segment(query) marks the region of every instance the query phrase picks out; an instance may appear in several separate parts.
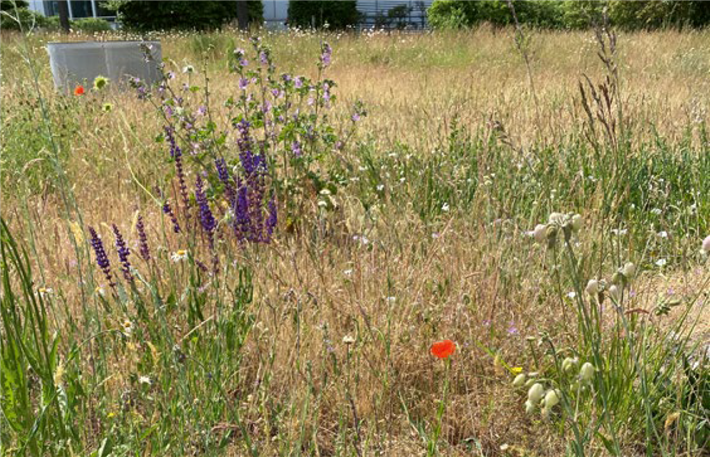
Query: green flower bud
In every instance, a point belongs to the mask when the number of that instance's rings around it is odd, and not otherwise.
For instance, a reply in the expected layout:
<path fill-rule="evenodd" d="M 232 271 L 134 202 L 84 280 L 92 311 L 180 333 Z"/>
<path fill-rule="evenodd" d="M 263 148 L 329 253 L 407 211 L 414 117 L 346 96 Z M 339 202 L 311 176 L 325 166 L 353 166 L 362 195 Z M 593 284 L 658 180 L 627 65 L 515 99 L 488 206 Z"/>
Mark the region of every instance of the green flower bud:
<path fill-rule="evenodd" d="M 582 381 L 587 382 L 591 381 L 593 378 L 596 370 L 594 366 L 590 363 L 586 362 L 581 367 L 579 376 Z"/>
<path fill-rule="evenodd" d="M 612 299 L 616 302 L 618 303 L 620 301 L 621 297 L 621 289 L 615 285 L 611 285 L 609 289 L 609 294 Z"/>
<path fill-rule="evenodd" d="M 587 285 L 585 289 L 588 294 L 592 297 L 596 297 L 599 292 L 599 282 L 595 279 L 590 279 L 587 284 Z"/>
<path fill-rule="evenodd" d="M 522 373 L 516 376 L 513 382 L 513 386 L 517 388 L 521 387 L 525 384 L 526 380 L 526 374 Z"/>
<path fill-rule="evenodd" d="M 545 407 L 545 408 L 549 410 L 559 403 L 560 400 L 559 395 L 560 395 L 558 390 L 550 390 L 546 393 L 544 401 Z"/>
<path fill-rule="evenodd" d="M 99 75 L 100 76 L 96 76 L 94 80 L 93 85 L 96 90 L 101 90 L 105 88 L 108 84 L 109 83 L 109 79 L 103 76 Z"/>
<path fill-rule="evenodd" d="M 625 279 L 630 279 L 634 277 L 636 272 L 636 268 L 635 264 L 631 262 L 627 262 L 622 269 L 622 274 L 627 278 Z"/>
<path fill-rule="evenodd" d="M 528 400 L 525 403 L 525 410 L 527 414 L 530 414 L 534 412 L 535 410 L 535 405 Z"/>
<path fill-rule="evenodd" d="M 562 364 L 562 370 L 566 372 L 569 372 L 573 370 L 576 366 L 578 362 L 578 358 L 571 358 L 567 357 L 569 358 L 565 358 Z"/>
<path fill-rule="evenodd" d="M 534 383 L 530 388 L 528 392 L 528 400 L 535 405 L 538 404 L 543 397 L 544 393 L 544 387 L 539 383 Z"/>

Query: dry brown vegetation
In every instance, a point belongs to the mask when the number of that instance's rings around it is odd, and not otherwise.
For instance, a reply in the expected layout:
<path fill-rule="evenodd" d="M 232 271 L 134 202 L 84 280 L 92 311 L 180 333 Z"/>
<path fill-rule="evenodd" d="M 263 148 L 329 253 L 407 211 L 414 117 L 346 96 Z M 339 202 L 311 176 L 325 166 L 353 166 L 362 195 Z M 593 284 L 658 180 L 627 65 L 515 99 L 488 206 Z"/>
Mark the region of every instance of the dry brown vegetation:
<path fill-rule="evenodd" d="M 566 158 L 569 150 L 583 149 L 586 116 L 580 102 L 579 85 L 585 74 L 596 84 L 607 74 L 591 32 L 534 32 L 528 45 L 536 93 L 530 90 L 525 67 L 508 30 L 481 29 L 471 32 L 425 35 L 265 35 L 281 71 L 312 75 L 320 40 L 326 38 L 334 47 L 334 62 L 327 75 L 337 83 L 338 102 L 332 113 L 336 125 L 347 125 L 351 103 L 361 99 L 369 111 L 345 153 L 355 167 L 364 165 L 363 149 L 377 158 L 386 191 L 366 211 L 360 182 L 351 181 L 332 197 L 338 209 L 325 216 L 318 212 L 317 195 L 302 197 L 306 221 L 291 233 L 283 219 L 273 244 L 243 251 L 232 245 L 233 259 L 252 268 L 254 325 L 247 337 L 237 383 L 223 383 L 263 455 L 289 454 L 297 444 L 306 455 L 423 455 L 427 451 L 412 422 L 434 423 L 445 367 L 427 352 L 431 342 L 448 337 L 459 344 L 451 366 L 451 386 L 439 448 L 443 455 L 565 455 L 569 435 L 563 435 L 564 423 L 524 414 L 522 393 L 511 388 L 511 367 L 538 370 L 531 353 L 543 331 L 564 348 L 579 347 L 575 309 L 565 295 L 574 286 L 566 280 L 558 291 L 549 251 L 525 234 L 554 211 L 582 213 L 586 224 L 577 249 L 589 258 L 584 271 L 606 277 L 628 258 L 640 265 L 639 286 L 627 306 L 651 311 L 669 287 L 690 304 L 692 317 L 703 317 L 708 271 L 696 254 L 710 219 L 710 200 L 696 188 L 696 215 L 651 221 L 650 205 L 629 216 L 628 201 L 617 203 L 629 222 L 613 225 L 614 213 L 601 218 L 607 188 L 589 188 Z M 134 243 L 136 209 L 143 213 L 157 257 L 167 260 L 171 252 L 184 247 L 177 238 L 163 235 L 161 208 L 141 186 L 164 185 L 173 176 L 164 145 L 152 141 L 162 128 L 161 119 L 130 91 L 93 94 L 80 101 L 54 93 L 43 43 L 58 38 L 39 35 L 27 39 L 39 76 L 40 93 L 47 101 L 62 148 L 61 161 L 84 221 L 111 239 L 108 224 L 117 223 Z M 38 282 L 56 291 L 56 331 L 82 324 L 82 299 L 75 272 L 76 259 L 66 227 L 61 198 L 45 160 L 46 144 L 35 138 L 42 124 L 35 86 L 21 57 L 23 42 L 17 35 L 2 35 L 3 160 L 3 218 L 28 245 Z M 619 39 L 620 88 L 625 128 L 632 133 L 627 155 L 687 153 L 697 161 L 710 152 L 702 131 L 710 104 L 710 31 L 620 34 Z M 230 46 L 247 47 L 245 37 L 229 32 L 211 35 L 165 35 L 160 38 L 169 69 L 192 63 L 198 72 L 191 77 L 201 85 L 207 69 L 212 100 L 224 100 L 237 89 L 223 59 Z M 479 189 L 465 206 L 463 193 L 449 193 L 451 211 L 436 208 L 422 218 L 419 202 L 428 197 L 416 169 L 403 175 L 408 153 L 440 175 L 436 182 L 464 183 L 466 175 L 477 178 Z M 136 388 L 131 376 L 140 375 L 142 351 L 163 351 L 138 341 L 108 361 L 102 406 L 120 411 L 121 393 Z M 527 200 L 493 174 L 503 154 L 528 158 L 540 153 L 551 166 L 538 168 L 539 196 Z M 226 419 L 209 424 L 184 425 L 185 441 L 198 442 L 207 430 L 219 437 L 232 430 L 234 441 L 226 447 L 233 455 L 247 455 L 235 424 Z M 171 412 L 143 404 L 127 421 L 140 430 L 162 422 Z M 619 433 L 625 455 L 642 455 L 644 442 L 636 423 Z M 668 201 L 663 214 L 669 213 L 675 177 L 661 174 L 646 179 L 664 178 L 654 202 Z M 642 317 L 653 331 L 671 328 L 681 310 L 666 316 Z M 211 304 L 235 279 L 225 275 L 218 288 L 206 290 L 206 315 L 214 319 Z M 468 159 L 446 161 L 463 149 L 476 158 L 477 169 L 471 176 L 462 171 Z M 115 308 L 103 318 L 105 327 L 117 326 L 132 311 Z M 195 331 L 179 316 L 170 322 L 177 340 Z M 170 389 L 169 374 L 155 367 L 153 389 Z M 608 235 L 610 228 L 634 225 L 625 242 Z M 166 287 L 187 273 L 164 270 L 158 282 Z M 604 455 L 603 445 L 593 437 L 589 455 Z M 670 232 L 670 246 L 653 240 L 659 230 Z M 110 427 L 97 418 L 91 429 L 104 434 Z M 694 339 L 707 345 L 707 321 Z M 85 431 L 88 451 L 97 448 L 90 431 Z M 661 256 L 670 260 L 666 270 L 653 264 Z M 368 237 L 367 246 L 351 241 L 355 235 Z M 707 186 L 707 177 L 698 176 L 693 183 Z M 158 453 L 148 445 L 134 453 Z M 354 336 L 356 344 L 342 343 L 344 336 Z M 179 452 L 201 452 L 197 444 Z M 610 246 L 605 255 L 597 252 L 604 242 Z M 101 111 L 104 102 L 113 104 L 110 112 Z M 208 42 L 214 50 L 198 52 Z"/>

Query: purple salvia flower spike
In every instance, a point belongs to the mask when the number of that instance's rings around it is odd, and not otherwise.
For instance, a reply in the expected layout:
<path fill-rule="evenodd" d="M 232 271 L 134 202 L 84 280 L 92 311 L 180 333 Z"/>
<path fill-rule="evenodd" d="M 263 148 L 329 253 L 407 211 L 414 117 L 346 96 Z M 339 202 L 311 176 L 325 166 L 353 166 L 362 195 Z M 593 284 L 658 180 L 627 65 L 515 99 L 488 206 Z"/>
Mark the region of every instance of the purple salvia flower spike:
<path fill-rule="evenodd" d="M 121 269 L 123 273 L 124 277 L 128 282 L 134 280 L 130 271 L 130 263 L 128 259 L 130 252 L 117 226 L 113 223 L 112 227 L 115 237 L 115 244 L 118 254 L 121 265 Z"/>
<path fill-rule="evenodd" d="M 145 261 L 149 261 L 151 258 L 147 237 L 144 224 L 143 219 L 141 215 L 139 215 L 137 220 L 136 227 L 139 237 L 139 251 L 141 256 Z"/>
<path fill-rule="evenodd" d="M 101 239 L 93 227 L 89 226 L 88 228 L 91 238 L 90 242 L 95 253 L 97 265 L 101 270 L 106 278 L 110 287 L 115 287 L 112 278 L 110 267 L 110 263 L 105 251 L 103 243 Z"/>

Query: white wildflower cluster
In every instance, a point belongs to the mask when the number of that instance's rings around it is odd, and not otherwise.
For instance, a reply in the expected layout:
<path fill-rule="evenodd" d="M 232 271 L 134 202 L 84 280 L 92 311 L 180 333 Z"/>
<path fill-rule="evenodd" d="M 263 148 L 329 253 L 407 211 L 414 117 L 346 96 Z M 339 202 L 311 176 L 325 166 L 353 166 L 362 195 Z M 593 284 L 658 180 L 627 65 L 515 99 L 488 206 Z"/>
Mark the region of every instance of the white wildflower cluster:
<path fill-rule="evenodd" d="M 610 281 L 603 279 L 590 279 L 587 283 L 585 290 L 588 295 L 593 301 L 597 301 L 601 303 L 606 295 L 610 297 L 614 303 L 619 304 L 622 299 L 622 292 L 624 287 L 628 286 L 631 281 L 635 276 L 637 271 L 636 265 L 631 262 L 627 262 L 615 272 Z"/>
<path fill-rule="evenodd" d="M 531 414 L 539 410 L 542 416 L 545 418 L 549 417 L 554 408 L 563 400 L 563 393 L 559 388 L 555 388 L 551 386 L 546 387 L 549 382 L 539 378 L 537 372 L 521 373 L 516 376 L 512 384 L 514 388 L 518 389 L 527 388 L 527 398 L 524 404 L 526 413 Z M 596 370 L 592 363 L 586 362 L 579 367 L 579 360 L 575 356 L 574 358 L 568 357 L 562 362 L 562 371 L 568 375 L 575 376 L 571 385 L 573 391 L 586 390 L 591 386 Z"/>
<path fill-rule="evenodd" d="M 527 234 L 531 236 L 539 243 L 547 242 L 547 246 L 554 246 L 561 232 L 564 236 L 565 241 L 569 240 L 572 234 L 578 233 L 584 227 L 584 220 L 581 215 L 573 213 L 560 213 L 554 212 L 550 214 L 547 224 L 537 224 L 534 229 Z"/>

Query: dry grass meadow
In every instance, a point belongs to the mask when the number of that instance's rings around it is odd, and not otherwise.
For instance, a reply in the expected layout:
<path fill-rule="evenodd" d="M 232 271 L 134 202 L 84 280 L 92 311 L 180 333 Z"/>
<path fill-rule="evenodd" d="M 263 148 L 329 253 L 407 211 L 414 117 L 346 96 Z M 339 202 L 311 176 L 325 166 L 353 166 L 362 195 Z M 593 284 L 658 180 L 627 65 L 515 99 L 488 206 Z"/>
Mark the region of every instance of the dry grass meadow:
<path fill-rule="evenodd" d="M 4 260 L 3 308 L 19 310 L 3 319 L 4 364 L 2 443 L 5 455 L 416 455 L 547 456 L 576 455 L 706 455 L 710 432 L 707 376 L 709 263 L 700 246 L 710 230 L 710 146 L 707 133 L 710 105 L 710 31 L 618 34 L 614 73 L 599 59 L 600 46 L 593 32 L 525 32 L 530 74 L 514 42 L 514 30 L 482 28 L 470 32 L 412 35 L 263 34 L 279 72 L 315 78 L 323 39 L 333 47 L 333 63 L 324 73 L 337 84 L 327 122 L 348 142 L 336 152 L 324 151 L 312 167 L 321 181 L 286 174 L 278 195 L 279 221 L 270 244 L 240 245 L 225 231 L 216 237 L 221 271 L 208 274 L 170 257 L 183 249 L 207 262 L 208 248 L 198 235 L 171 234 L 157 185 L 178 205 L 174 167 L 165 142 L 155 142 L 166 121 L 148 102 L 114 87 L 77 97 L 55 93 L 44 45 L 59 36 L 2 34 L 2 217 L 16 243 L 25 249 L 33 278 L 24 290 L 17 265 Z M 246 36 L 226 31 L 217 34 L 160 34 L 166 69 L 177 73 L 173 85 L 208 83 L 211 115 L 221 126 L 229 112 L 222 102 L 240 91 L 225 57 L 235 48 L 251 48 Z M 118 283 L 120 278 L 111 225 L 116 224 L 128 242 L 137 283 L 106 291 L 89 245 L 89 225 L 101 234 Z M 525 412 L 526 387 L 512 387 L 520 372 L 561 393 L 565 399 L 544 414 Z M 44 353 L 38 340 L 57 341 L 56 358 L 47 357 L 44 374 L 31 362 L 12 382 L 8 350 Z M 137 214 L 143 218 L 153 257 L 148 263 L 138 257 Z M 584 386 L 578 368 L 560 368 L 564 358 L 594 364 L 597 377 Z M 453 339 L 457 351 L 444 363 L 429 354 L 432 342 Z M 586 77 L 601 94 L 604 81 L 616 97 L 606 111 L 592 99 Z M 584 291 L 591 278 L 606 279 L 607 300 L 599 304 Z M 45 326 L 33 331 L 32 294 L 40 287 Z M 534 241 L 533 229 L 549 222 L 558 238 Z M 351 106 L 359 99 L 367 111 L 351 134 Z M 581 227 L 549 219 L 552 212 L 581 215 Z M 190 189 L 202 166 L 191 162 L 185 166 Z M 230 139 L 222 152 L 232 165 L 239 157 Z M 635 274 L 614 274 L 628 262 L 634 262 Z M 26 390 L 27 404 L 8 395 Z M 613 282 L 623 291 L 619 297 L 608 292 Z M 591 118 L 585 110 L 580 84 L 584 87 Z M 201 102 L 201 90 L 184 97 Z M 193 75 L 180 71 L 193 64 Z M 95 39 L 73 34 L 71 40 Z"/>

